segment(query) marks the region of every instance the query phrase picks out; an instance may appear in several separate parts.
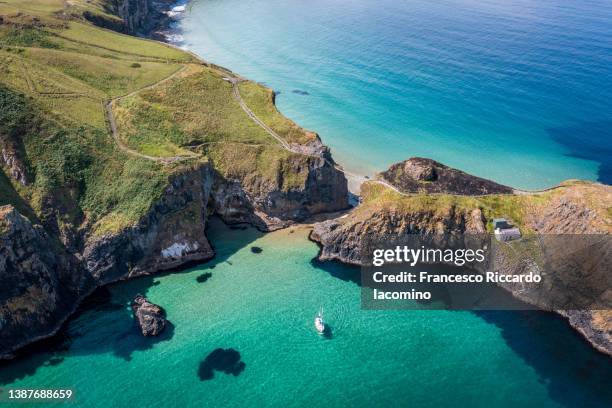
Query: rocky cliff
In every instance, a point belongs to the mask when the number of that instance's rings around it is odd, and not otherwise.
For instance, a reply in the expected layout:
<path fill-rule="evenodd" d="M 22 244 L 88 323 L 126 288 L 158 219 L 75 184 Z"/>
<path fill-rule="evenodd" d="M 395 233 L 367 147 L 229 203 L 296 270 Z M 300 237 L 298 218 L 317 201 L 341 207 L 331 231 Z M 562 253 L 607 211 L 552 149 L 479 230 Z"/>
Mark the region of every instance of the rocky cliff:
<path fill-rule="evenodd" d="M 0 214 L 0 358 L 8 358 L 22 345 L 54 333 L 87 295 L 101 285 L 209 259 L 215 254 L 205 235 L 208 217 L 216 214 L 229 223 L 247 222 L 265 231 L 280 228 L 324 212 L 333 212 L 348 207 L 346 178 L 335 167 L 329 153 L 319 140 L 282 116 L 265 96 L 267 91 L 258 84 L 241 81 L 241 93 L 250 107 L 285 138 L 292 148 L 286 149 L 266 132 L 237 103 L 232 87 L 226 80 L 227 71 L 210 65 L 174 47 L 122 35 L 88 24 L 89 40 L 70 35 L 75 27 L 84 27 L 83 17 L 107 28 L 141 34 L 157 22 L 154 8 L 166 1 L 132 0 L 107 0 L 98 2 L 57 2 L 55 11 L 24 7 L 20 12 L 2 16 L 0 36 L 15 46 L 0 49 Z M 116 103 L 107 111 L 107 102 L 121 94 L 126 104 Z M 112 118 L 121 123 L 113 133 Z M 85 63 L 92 57 L 97 64 Z"/>
<path fill-rule="evenodd" d="M 307 177 L 301 188 L 282 190 L 280 184 L 264 182 L 254 174 L 248 180 L 223 178 L 209 163 L 203 163 L 183 168 L 171 177 L 162 196 L 136 225 L 117 231 L 100 230 L 99 225 L 86 226 L 84 231 L 76 231 L 73 235 L 84 239 L 71 245 L 80 249 L 73 253 L 56 237 L 51 236 L 39 225 L 34 224 L 10 206 L 1 207 L 0 218 L 0 281 L 3 288 L 13 288 L 10 292 L 3 291 L 0 301 L 0 321 L 3 327 L 0 356 L 9 358 L 14 350 L 35 339 L 53 334 L 73 311 L 82 298 L 99 286 L 115 281 L 178 267 L 188 262 L 201 261 L 211 258 L 214 254 L 205 234 L 207 217 L 215 213 L 228 222 L 247 222 L 265 230 L 279 228 L 321 212 L 336 211 L 347 207 L 347 190 L 345 177 L 324 160 L 310 157 L 301 163 L 306 166 Z M 284 174 L 291 174 L 291 170 L 284 169 Z"/>
<path fill-rule="evenodd" d="M 451 184 L 449 194 L 444 186 L 433 187 L 438 194 L 426 194 L 414 185 L 415 180 L 432 177 L 421 177 L 422 171 L 430 175 L 430 165 L 422 166 L 419 158 L 416 171 L 413 160 L 394 165 L 384 178 L 388 181 L 400 181 L 406 191 L 421 191 L 416 194 L 403 196 L 373 180 L 362 187 L 362 204 L 343 217 L 315 224 L 310 237 L 321 245 L 319 259 L 334 260 L 357 265 L 366 265 L 374 244 L 382 242 L 392 242 L 411 233 L 423 236 L 455 237 L 490 232 L 493 217 L 505 217 L 521 228 L 522 234 L 547 234 L 548 259 L 554 260 L 554 285 L 536 289 L 504 285 L 506 289 L 522 300 L 547 309 L 540 299 L 556 305 L 575 304 L 594 305 L 609 302 L 609 290 L 612 280 L 610 273 L 610 240 L 600 238 L 612 232 L 610 205 L 612 201 L 612 187 L 590 182 L 567 182 L 550 191 L 528 194 L 507 194 L 507 189 L 460 172 L 460 188 Z M 612 316 L 606 311 L 575 311 L 559 307 L 554 310 L 567 317 L 570 323 L 603 353 L 612 354 Z M 496 262 L 505 274 L 522 274 L 534 267 L 533 263 L 521 263 L 521 257 L 505 256 L 503 251 L 498 251 Z M 497 191 L 501 190 L 502 194 L 479 195 L 488 188 Z M 443 168 L 445 174 L 453 174 L 454 170 L 435 164 L 435 169 Z M 466 185 L 471 193 L 479 196 L 467 196 Z M 448 246 L 448 241 L 441 241 L 440 247 Z"/>
<path fill-rule="evenodd" d="M 248 222 L 265 232 L 287 226 L 297 221 L 303 221 L 315 214 L 342 210 L 348 207 L 348 192 L 346 177 L 333 166 L 333 161 L 326 148 L 319 156 L 310 156 L 293 154 L 282 163 L 274 177 L 263 177 L 254 172 L 225 172 L 224 176 L 219 172 L 212 189 L 214 212 L 230 223 Z"/>
<path fill-rule="evenodd" d="M 158 26 L 164 24 L 168 19 L 166 15 L 160 11 L 167 8 L 175 2 L 172 0 L 103 0 L 97 3 L 103 12 L 93 12 L 87 9 L 82 12 L 84 18 L 101 27 L 130 34 L 134 34 L 145 35 Z"/>
<path fill-rule="evenodd" d="M 124 21 L 126 28 L 129 33 L 135 33 L 140 30 L 144 29 L 151 24 L 152 18 L 150 13 L 154 10 L 151 4 L 151 0 L 119 0 L 117 6 L 117 10 L 119 15 Z"/>
<path fill-rule="evenodd" d="M 47 234 L 41 226 L 33 224 L 12 206 L 2 206 L 0 212 L 0 294 L 0 356 L 5 356 L 14 349 L 53 332 L 66 315 L 74 310 L 80 290 L 90 284 L 87 278 L 78 272 L 79 268 L 73 257 L 61 250 L 60 244 Z"/>
<path fill-rule="evenodd" d="M 379 177 L 395 186 L 402 191 L 413 193 L 419 192 L 432 193 L 443 193 L 469 195 L 490 194 L 508 194 L 513 192 L 512 188 L 479 177 L 473 176 L 456 169 L 451 168 L 431 159 L 414 157 L 399 163 L 394 164 L 387 170 L 380 173 Z"/>
<path fill-rule="evenodd" d="M 114 232 L 100 232 L 95 225 L 89 230 L 83 243 L 81 256 L 85 270 L 101 285 L 109 282 L 178 267 L 183 263 L 211 259 L 213 252 L 205 235 L 205 231 L 214 173 L 209 165 L 204 164 L 185 169 L 172 176 L 160 200 L 155 203 L 151 209 L 136 225 Z"/>

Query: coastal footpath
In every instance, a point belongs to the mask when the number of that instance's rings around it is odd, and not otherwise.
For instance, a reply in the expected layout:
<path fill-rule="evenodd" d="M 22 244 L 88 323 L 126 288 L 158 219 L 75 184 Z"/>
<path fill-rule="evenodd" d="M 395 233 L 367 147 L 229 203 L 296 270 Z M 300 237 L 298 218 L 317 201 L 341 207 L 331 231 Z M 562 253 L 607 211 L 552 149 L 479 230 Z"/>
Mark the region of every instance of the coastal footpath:
<path fill-rule="evenodd" d="M 0 4 L 0 249 L 0 358 L 10 358 L 22 346 L 54 334 L 88 294 L 102 285 L 210 259 L 215 254 L 205 234 L 208 217 L 215 214 L 228 223 L 248 223 L 264 231 L 285 227 L 319 214 L 348 208 L 347 181 L 316 134 L 305 131 L 276 111 L 272 91 L 195 57 L 171 46 L 121 33 L 140 33 L 150 29 L 157 12 L 146 0 L 100 2 L 48 0 L 37 2 L 11 0 Z M 285 140 L 289 147 L 281 145 L 269 132 Z M 248 113 L 258 116 L 259 124 Z"/>
<path fill-rule="evenodd" d="M 526 291 L 522 285 L 501 285 L 520 300 L 546 310 L 551 310 L 539 301 L 543 298 L 562 304 L 583 294 L 581 301 L 589 304 L 592 294 L 609 303 L 610 278 L 609 245 L 594 245 L 586 238 L 608 235 L 612 232 L 611 206 L 612 200 L 612 187 L 597 183 L 572 180 L 542 192 L 523 192 L 452 169 L 430 159 L 413 158 L 392 166 L 373 180 L 362 185 L 361 204 L 345 216 L 315 224 L 310 237 L 321 245 L 319 259 L 325 261 L 336 260 L 344 263 L 363 266 L 369 264 L 373 246 L 378 243 L 393 242 L 399 237 L 415 234 L 422 237 L 433 237 L 439 248 L 451 248 L 449 240 L 480 236 L 493 233 L 492 219 L 500 217 L 508 218 L 526 235 L 540 234 L 553 237 L 578 235 L 585 238 L 574 240 L 575 248 L 552 245 L 548 257 L 556 260 L 555 286 Z M 556 309 L 554 311 L 568 318 L 569 323 L 597 349 L 605 354 L 612 355 L 612 313 L 608 310 L 583 311 Z M 502 266 L 503 274 L 520 275 L 529 273 L 534 267 L 512 252 L 498 251 L 496 263 Z M 397 191 L 384 185 L 381 180 L 394 183 Z"/>

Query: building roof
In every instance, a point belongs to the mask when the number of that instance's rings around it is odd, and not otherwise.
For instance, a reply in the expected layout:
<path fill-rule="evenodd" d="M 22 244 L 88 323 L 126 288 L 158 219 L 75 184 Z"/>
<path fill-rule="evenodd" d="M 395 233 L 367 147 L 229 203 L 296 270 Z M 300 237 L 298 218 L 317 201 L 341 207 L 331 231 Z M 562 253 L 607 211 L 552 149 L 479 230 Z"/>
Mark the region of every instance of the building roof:
<path fill-rule="evenodd" d="M 520 229 L 515 227 L 511 228 L 499 229 L 500 230 L 496 231 L 495 230 L 496 234 L 509 235 L 520 235 Z"/>

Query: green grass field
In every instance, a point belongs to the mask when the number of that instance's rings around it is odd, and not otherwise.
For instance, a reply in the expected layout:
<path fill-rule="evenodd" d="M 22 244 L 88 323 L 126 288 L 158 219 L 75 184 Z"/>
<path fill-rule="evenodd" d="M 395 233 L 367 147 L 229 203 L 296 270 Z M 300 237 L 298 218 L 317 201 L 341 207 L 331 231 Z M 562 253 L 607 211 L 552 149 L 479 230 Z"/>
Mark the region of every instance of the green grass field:
<path fill-rule="evenodd" d="M 273 91 L 251 81 L 246 81 L 239 84 L 240 93 L 245 102 L 254 113 L 269 126 L 280 136 L 289 143 L 306 144 L 315 140 L 316 136 L 314 133 L 306 131 L 287 118 L 279 113 L 274 103 Z"/>
<path fill-rule="evenodd" d="M 114 108 L 121 136 L 126 144 L 135 149 L 141 150 L 143 145 L 153 143 L 173 147 L 168 151 L 168 155 L 174 155 L 173 150 L 179 149 L 183 146 L 191 146 L 214 142 L 235 142 L 251 144 L 270 144 L 275 142 L 267 133 L 247 116 L 233 97 L 231 84 L 223 80 L 221 75 L 207 67 L 192 65 L 174 78 L 155 87 L 121 100 Z"/>
<path fill-rule="evenodd" d="M 571 194 L 573 199 L 582 201 L 590 208 L 601 213 L 603 219 L 609 218 L 609 205 L 601 200 L 601 190 L 597 184 L 579 181 L 566 181 L 555 189 L 535 194 L 495 194 L 480 196 L 470 196 L 446 194 L 432 194 L 420 193 L 405 195 L 401 195 L 387 187 L 375 182 L 367 182 L 363 184 L 361 190 L 363 203 L 355 212 L 355 217 L 369 218 L 373 212 L 383 210 L 398 213 L 417 213 L 428 212 L 441 217 L 453 211 L 463 211 L 467 213 L 474 209 L 480 209 L 488 222 L 486 226 L 489 232 L 493 232 L 492 219 L 502 217 L 506 218 L 519 227 L 523 233 L 533 232 L 530 226 L 532 220 L 553 200 L 564 194 Z"/>
<path fill-rule="evenodd" d="M 113 232 L 137 222 L 160 196 L 171 174 L 194 161 L 211 161 L 224 176 L 237 178 L 260 177 L 287 190 L 303 185 L 307 176 L 306 158 L 283 150 L 276 141 L 246 115 L 232 95 L 232 85 L 223 79 L 224 73 L 201 63 L 190 54 L 161 43 L 122 34 L 95 26 L 84 17 L 85 12 L 112 24 L 122 24 L 121 19 L 109 12 L 107 0 L 6 0 L 0 3 L 0 109 L 7 124 L 0 133 L 0 137 L 10 137 L 18 146 L 21 158 L 27 164 L 32 181 L 24 186 L 9 176 L 11 170 L 4 164 L 0 180 L 0 205 L 12 204 L 29 217 L 43 220 L 50 215 L 43 210 L 51 204 L 58 208 L 57 224 L 76 227 L 85 221 L 98 233 Z M 273 103 L 271 91 L 257 84 L 246 82 L 239 85 L 243 97 L 252 110 L 289 142 L 306 143 L 316 138 L 279 114 Z M 111 99 L 125 96 L 112 104 L 122 146 L 117 144 L 110 131 L 104 106 Z M 138 157 L 126 148 L 153 157 L 184 156 L 189 161 L 167 164 Z"/>

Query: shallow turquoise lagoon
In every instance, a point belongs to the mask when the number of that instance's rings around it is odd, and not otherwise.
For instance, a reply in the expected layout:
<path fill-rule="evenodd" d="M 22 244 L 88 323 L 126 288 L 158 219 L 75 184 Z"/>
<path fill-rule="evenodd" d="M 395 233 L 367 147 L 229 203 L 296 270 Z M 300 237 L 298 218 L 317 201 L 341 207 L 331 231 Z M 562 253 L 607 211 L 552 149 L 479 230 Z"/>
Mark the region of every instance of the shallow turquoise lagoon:
<path fill-rule="evenodd" d="M 566 407 L 611 406 L 612 392 L 608 387 L 612 372 L 609 358 L 596 353 L 560 319 L 553 315 L 531 312 L 360 311 L 360 289 L 355 280 L 358 270 L 334 264 L 320 265 L 312 261 L 319 249 L 307 239 L 307 231 L 302 228 L 262 235 L 251 229 L 230 229 L 214 219 L 209 235 L 219 251 L 215 260 L 184 272 L 144 278 L 111 286 L 105 296 L 101 291 L 46 350 L 0 368 L 0 383 L 5 387 L 69 387 L 75 389 L 77 407 L 95 407 L 112 406 L 180 407 L 309 406 L 449 406 L 501 407 L 510 406 Z M 157 341 L 143 340 L 134 324 L 127 304 L 139 292 L 165 308 L 173 327 Z M 216 348 L 237 350 L 245 367 L 237 376 L 216 371 L 212 379 L 200 380 L 199 364 Z M 313 317 L 321 304 L 332 327 L 332 338 L 323 338 L 314 332 Z M 254 253 L 252 247 L 259 247 L 262 253 Z"/>
<path fill-rule="evenodd" d="M 612 182 L 612 3 L 606 0 L 487 0 L 483 1 L 449 0 L 430 1 L 424 0 L 194 0 L 180 25 L 184 46 L 216 64 L 221 64 L 280 92 L 277 101 L 281 111 L 304 127 L 317 131 L 342 165 L 351 170 L 370 174 L 387 168 L 389 164 L 414 156 L 430 157 L 472 173 L 520 188 L 546 188 L 570 177 Z"/>

